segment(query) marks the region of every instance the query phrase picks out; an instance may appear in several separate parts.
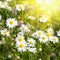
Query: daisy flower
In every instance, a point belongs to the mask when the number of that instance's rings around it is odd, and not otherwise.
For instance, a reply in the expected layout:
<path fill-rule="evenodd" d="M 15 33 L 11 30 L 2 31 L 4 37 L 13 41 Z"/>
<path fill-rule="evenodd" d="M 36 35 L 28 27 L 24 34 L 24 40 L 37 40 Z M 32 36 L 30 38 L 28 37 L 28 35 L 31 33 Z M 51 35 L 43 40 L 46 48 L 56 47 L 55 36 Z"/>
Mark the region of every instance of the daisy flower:
<path fill-rule="evenodd" d="M 42 36 L 44 33 L 45 32 L 41 30 L 37 30 L 39 31 L 36 31 L 38 37 Z"/>
<path fill-rule="evenodd" d="M 6 8 L 7 9 L 10 11 L 14 10 L 11 8 L 13 7 L 11 7 L 7 5 Z"/>
<path fill-rule="evenodd" d="M 36 41 L 32 38 L 28 38 L 28 44 L 30 47 L 34 47 L 36 43 Z"/>
<path fill-rule="evenodd" d="M 22 31 L 18 33 L 17 36 L 24 36 L 24 31 L 23 33 Z"/>
<path fill-rule="evenodd" d="M 32 37 L 37 38 L 38 38 L 37 33 L 36 32 L 32 34 Z"/>
<path fill-rule="evenodd" d="M 26 47 L 27 45 L 25 41 L 23 42 L 22 42 L 18 44 L 16 44 L 16 46 L 19 52 L 23 52 L 26 51 Z"/>
<path fill-rule="evenodd" d="M 41 30 L 37 30 L 36 32 L 32 34 L 32 37 L 36 38 L 40 38 L 40 35 L 41 37 L 44 33 L 45 32 Z"/>
<path fill-rule="evenodd" d="M 12 7 L 9 6 L 7 1 L 3 1 L 5 2 L 0 2 L 0 8 L 4 8 L 9 10 L 12 11 Z"/>
<path fill-rule="evenodd" d="M 43 60 L 41 58 L 38 60 Z"/>
<path fill-rule="evenodd" d="M 42 51 L 42 48 L 39 48 L 39 51 Z"/>
<path fill-rule="evenodd" d="M 3 29 L 2 31 L 1 29 L 1 34 L 5 36 L 9 36 L 10 34 L 10 33 L 7 29 Z"/>
<path fill-rule="evenodd" d="M 20 28 L 21 31 L 26 32 L 30 32 L 30 31 L 27 26 L 27 25 L 22 24 Z"/>
<path fill-rule="evenodd" d="M 47 28 L 47 32 L 51 34 L 55 33 L 54 32 L 53 28 Z"/>
<path fill-rule="evenodd" d="M 46 35 L 49 39 L 52 35 L 51 33 L 46 33 Z"/>
<path fill-rule="evenodd" d="M 36 53 L 36 51 L 37 53 L 36 48 L 29 48 L 28 51 L 34 53 Z"/>
<path fill-rule="evenodd" d="M 24 41 L 24 37 L 23 36 L 20 36 L 16 37 L 15 41 L 19 43 L 20 42 Z"/>
<path fill-rule="evenodd" d="M 12 28 L 16 26 L 17 26 L 18 23 L 16 19 L 15 21 L 15 18 L 8 18 L 6 21 L 6 25 L 10 28 Z"/>
<path fill-rule="evenodd" d="M 0 9 L 1 7 L 1 6 L 3 2 L 1 0 L 0 2 Z"/>
<path fill-rule="evenodd" d="M 47 22 L 49 19 L 49 17 L 45 17 L 43 16 L 38 20 L 41 22 Z"/>
<path fill-rule="evenodd" d="M 1 8 L 6 8 L 7 5 L 8 7 L 8 3 L 6 2 L 4 2 L 1 4 Z"/>
<path fill-rule="evenodd" d="M 54 44 L 59 42 L 58 39 L 59 38 L 55 36 L 51 36 L 49 40 L 54 43 Z"/>
<path fill-rule="evenodd" d="M 48 37 L 46 35 L 42 35 L 39 40 L 39 41 L 44 43 L 48 41 Z"/>
<path fill-rule="evenodd" d="M 24 11 L 25 10 L 25 6 L 22 4 L 18 4 L 17 6 L 16 4 L 16 10 L 18 11 L 22 11 L 20 10 Z"/>
<path fill-rule="evenodd" d="M 4 1 L 10 2 L 13 0 L 6 0 Z"/>
<path fill-rule="evenodd" d="M 57 36 L 60 36 L 60 30 L 58 31 L 57 32 Z"/>
<path fill-rule="evenodd" d="M 35 20 L 35 17 L 33 16 L 28 16 L 29 19 L 34 20 Z"/>

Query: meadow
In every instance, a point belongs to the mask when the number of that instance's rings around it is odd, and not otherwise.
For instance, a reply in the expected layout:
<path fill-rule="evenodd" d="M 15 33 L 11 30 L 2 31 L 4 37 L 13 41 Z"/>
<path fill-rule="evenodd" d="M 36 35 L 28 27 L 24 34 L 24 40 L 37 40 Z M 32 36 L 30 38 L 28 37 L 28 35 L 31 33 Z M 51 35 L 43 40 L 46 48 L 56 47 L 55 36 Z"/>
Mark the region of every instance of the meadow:
<path fill-rule="evenodd" d="M 60 0 L 0 0 L 0 60 L 60 60 Z"/>

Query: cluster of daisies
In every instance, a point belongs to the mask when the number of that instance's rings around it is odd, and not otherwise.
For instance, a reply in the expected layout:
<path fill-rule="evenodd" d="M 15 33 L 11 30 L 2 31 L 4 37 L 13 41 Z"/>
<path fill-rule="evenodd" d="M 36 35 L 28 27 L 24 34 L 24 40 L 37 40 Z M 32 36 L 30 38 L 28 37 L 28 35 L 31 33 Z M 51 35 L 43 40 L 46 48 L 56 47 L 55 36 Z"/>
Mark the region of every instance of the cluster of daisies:
<path fill-rule="evenodd" d="M 43 30 L 38 30 L 32 34 L 32 37 L 36 38 L 41 42 L 46 43 L 50 41 L 54 43 L 54 44 L 59 42 L 58 37 L 56 36 L 54 36 L 54 32 L 53 28 L 47 28 L 46 32 L 42 31 Z"/>
<path fill-rule="evenodd" d="M 9 10 L 12 11 L 13 9 L 10 5 L 9 7 L 9 2 L 13 0 L 5 0 L 4 2 L 0 1 L 0 8 L 4 8 Z M 26 6 L 27 5 L 21 4 L 16 4 L 14 8 L 15 12 L 16 11 L 23 11 L 27 9 Z M 39 19 L 38 17 L 39 22 L 43 22 L 44 23 L 48 21 L 49 20 L 49 16 L 42 15 Z M 33 16 L 31 15 L 27 17 L 31 20 L 35 20 L 37 19 Z M 33 8 L 34 8 L 34 7 L 33 6 Z M 18 12 L 16 12 L 16 13 L 17 13 Z"/>
<path fill-rule="evenodd" d="M 26 51 L 27 49 L 31 52 L 35 52 L 36 51 L 36 47 L 35 49 L 34 47 L 36 43 L 36 41 L 32 38 L 28 38 L 28 39 L 27 43 L 25 40 L 24 33 L 26 33 L 30 32 L 30 30 L 27 25 L 23 24 L 21 24 L 20 29 L 20 31 L 17 35 L 16 40 L 15 38 L 16 44 L 16 48 L 17 46 L 18 51 L 23 52 L 21 51 Z M 14 18 L 8 18 L 6 21 L 6 26 L 9 28 L 13 29 L 14 27 L 18 26 L 18 23 L 16 19 Z M 2 29 L 4 30 L 0 30 L 1 34 L 4 36 L 10 36 L 10 31 L 7 29 Z"/>
<path fill-rule="evenodd" d="M 18 23 L 16 19 L 14 18 L 8 18 L 6 21 L 6 26 L 9 28 L 13 28 L 18 25 Z M 0 31 L 2 35 L 6 36 L 10 36 L 10 31 L 6 28 L 2 30 L 0 30 Z"/>
<path fill-rule="evenodd" d="M 30 31 L 26 25 L 22 24 L 20 28 L 20 31 L 17 35 L 16 40 L 15 38 L 16 44 L 16 46 L 19 52 L 30 51 L 28 52 L 36 53 L 37 52 L 36 47 L 36 43 L 37 45 L 36 40 L 37 38 L 39 42 L 42 43 L 46 43 L 53 42 L 53 44 L 60 42 L 59 41 L 57 36 L 54 36 L 54 30 L 51 28 L 49 28 L 45 31 L 47 32 L 45 32 L 41 30 L 37 30 L 36 32 L 32 33 L 31 38 L 28 37 L 28 39 L 25 39 L 25 34 L 26 32 L 30 32 Z M 43 49 L 40 48 L 39 50 L 41 51 Z M 36 38 L 36 39 L 35 40 L 35 38 Z"/>
<path fill-rule="evenodd" d="M 12 0 L 5 0 L 4 2 L 0 1 L 0 8 L 2 8 L 5 9 L 3 8 L 10 10 L 8 11 L 12 11 L 13 9 L 9 4 L 9 2 L 14 1 Z M 25 10 L 25 6 L 22 4 L 16 4 L 14 8 L 15 9 L 13 10 L 20 11 L 22 10 L 23 12 Z"/>
<path fill-rule="evenodd" d="M 11 11 L 13 9 L 9 6 L 8 2 L 12 1 L 10 0 L 5 0 L 4 2 L 0 1 L 0 8 L 7 9 Z"/>
<path fill-rule="evenodd" d="M 53 28 L 47 28 L 46 32 L 42 31 L 43 30 L 38 30 L 30 35 L 32 36 L 27 38 L 29 39 L 26 39 L 25 34 L 30 32 L 31 31 L 27 25 L 23 24 L 21 24 L 20 29 L 20 33 L 19 31 L 15 40 L 16 44 L 16 48 L 17 48 L 19 52 L 30 51 L 28 52 L 36 53 L 37 52 L 36 47 L 36 43 L 37 45 L 36 40 L 37 38 L 40 43 L 44 43 L 53 42 L 54 44 L 59 42 L 58 37 L 57 36 L 60 36 L 60 31 L 57 31 L 57 35 L 56 37 L 54 34 L 54 32 Z M 6 25 L 7 27 L 12 29 L 17 26 L 18 26 L 18 21 L 14 18 L 8 18 L 6 21 Z M 5 36 L 10 36 L 10 31 L 7 29 L 2 29 L 4 30 L 0 30 L 1 34 Z M 43 49 L 40 48 L 39 50 L 41 51 Z"/>
<path fill-rule="evenodd" d="M 49 28 L 45 31 L 47 32 L 45 32 L 41 30 L 37 30 L 36 32 L 32 33 L 31 38 L 26 39 L 28 40 L 24 39 L 27 37 L 25 37 L 25 33 L 29 33 L 30 31 L 30 30 L 27 25 L 23 24 L 21 24 L 20 29 L 20 31 L 17 35 L 16 40 L 15 38 L 16 44 L 16 46 L 19 52 L 23 52 L 28 50 L 29 51 L 35 53 L 37 52 L 36 49 L 35 45 L 37 44 L 35 38 L 39 40 L 41 44 L 42 43 L 48 43 L 49 41 L 54 43 L 54 44 L 59 42 L 58 37 L 57 36 L 54 36 L 54 32 L 53 28 Z M 12 28 L 12 29 L 17 26 L 18 26 L 18 23 L 16 19 L 14 18 L 8 18 L 6 21 L 6 23 L 7 27 Z M 1 31 L 2 36 L 3 35 L 10 36 L 10 33 L 8 29 L 4 29 L 2 30 Z M 59 36 L 59 33 L 60 31 L 57 31 L 58 36 Z M 40 48 L 40 50 L 41 50 L 41 49 Z"/>
<path fill-rule="evenodd" d="M 55 37 L 53 28 L 49 28 L 45 31 L 47 32 L 41 31 L 43 30 L 38 30 L 30 35 L 32 36 L 27 38 L 29 39 L 26 39 L 25 34 L 25 33 L 29 33 L 30 31 L 29 27 L 27 25 L 23 24 L 21 24 L 20 29 L 20 31 L 17 35 L 16 39 L 15 40 L 16 44 L 16 48 L 17 48 L 19 52 L 29 51 L 33 53 L 36 53 L 37 52 L 36 47 L 36 43 L 37 45 L 36 40 L 37 38 L 40 43 L 44 43 L 53 42 L 54 44 L 59 42 L 58 37 L 56 37 L 59 36 L 60 36 L 60 29 L 58 32 L 57 30 L 57 36 L 56 36 Z M 9 28 L 13 29 L 14 27 L 18 26 L 18 20 L 17 22 L 16 18 L 7 18 L 6 22 L 6 26 Z M 0 30 L 0 31 L 3 36 L 10 36 L 10 31 L 6 28 L 2 30 Z M 22 11 L 20 10 L 24 11 L 25 10 L 25 6 L 22 4 L 17 4 L 19 5 L 15 5 L 17 6 L 15 7 L 17 11 Z M 39 21 L 41 22 L 45 22 L 50 19 L 48 18 L 50 17 L 47 17 L 43 15 L 43 16 L 39 18 Z M 8 4 L 6 3 L 8 2 L 1 2 L 0 0 L 0 8 L 7 8 L 5 7 L 9 8 Z M 33 16 L 28 16 L 28 18 L 32 20 L 36 20 L 37 19 Z M 0 21 L 2 19 L 1 15 L 0 17 Z M 41 48 L 38 50 L 43 50 Z M 7 1 L 8 1 L 9 0 L 7 0 Z"/>
<path fill-rule="evenodd" d="M 38 17 L 38 21 L 41 22 L 46 23 L 49 19 L 49 17 L 44 15 L 42 15 L 39 19 Z M 29 16 L 27 17 L 31 20 L 35 20 L 37 19 L 33 16 Z"/>
<path fill-rule="evenodd" d="M 30 32 L 29 27 L 28 29 L 27 25 L 22 24 L 20 28 L 20 31 L 17 35 L 16 40 L 15 38 L 16 43 L 16 46 L 19 52 L 29 51 L 33 53 L 37 52 L 36 51 L 36 50 L 35 46 L 36 42 L 33 38 L 28 38 L 27 40 L 24 38 L 27 38 L 23 35 L 26 35 L 24 34 Z"/>

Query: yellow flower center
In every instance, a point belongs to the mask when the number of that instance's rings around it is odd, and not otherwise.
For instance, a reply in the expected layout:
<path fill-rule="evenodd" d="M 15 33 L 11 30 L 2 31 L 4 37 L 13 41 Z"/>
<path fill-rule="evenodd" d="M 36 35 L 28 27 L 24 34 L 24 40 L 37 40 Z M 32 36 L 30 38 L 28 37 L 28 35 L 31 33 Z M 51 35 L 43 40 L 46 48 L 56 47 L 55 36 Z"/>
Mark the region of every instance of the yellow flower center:
<path fill-rule="evenodd" d="M 24 27 L 22 27 L 22 30 L 24 30 Z"/>
<path fill-rule="evenodd" d="M 49 31 L 52 33 L 52 30 Z"/>
<path fill-rule="evenodd" d="M 12 26 L 14 23 L 14 21 L 11 20 L 10 23 Z"/>
<path fill-rule="evenodd" d="M 43 34 L 41 33 L 43 32 L 38 32 L 39 35 Z"/>
<path fill-rule="evenodd" d="M 47 37 L 42 37 L 43 40 L 47 39 L 45 38 Z"/>
<path fill-rule="evenodd" d="M 54 37 L 53 40 L 56 41 L 56 37 Z"/>
<path fill-rule="evenodd" d="M 19 47 L 22 48 L 24 47 L 24 44 L 20 44 Z"/>
<path fill-rule="evenodd" d="M 22 6 L 19 6 L 20 9 L 22 9 Z"/>
<path fill-rule="evenodd" d="M 7 31 L 5 31 L 4 34 L 5 36 L 7 33 Z"/>
<path fill-rule="evenodd" d="M 52 35 L 49 33 L 46 34 L 48 38 L 49 37 Z"/>
<path fill-rule="evenodd" d="M 32 40 L 31 42 L 30 40 L 30 44 L 33 44 Z"/>
<path fill-rule="evenodd" d="M 21 42 L 23 39 L 21 38 L 17 39 Z"/>

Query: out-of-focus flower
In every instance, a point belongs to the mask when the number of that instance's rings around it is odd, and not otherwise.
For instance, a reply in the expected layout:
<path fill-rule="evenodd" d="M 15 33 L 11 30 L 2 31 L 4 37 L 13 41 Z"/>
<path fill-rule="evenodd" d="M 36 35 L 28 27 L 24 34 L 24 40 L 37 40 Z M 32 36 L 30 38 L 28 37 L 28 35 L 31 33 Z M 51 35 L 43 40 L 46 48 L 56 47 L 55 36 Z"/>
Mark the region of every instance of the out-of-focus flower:
<path fill-rule="evenodd" d="M 46 35 L 42 35 L 39 40 L 41 42 L 46 43 L 48 41 L 48 37 Z"/>
<path fill-rule="evenodd" d="M 10 33 L 7 29 L 3 29 L 2 31 L 1 29 L 1 34 L 5 36 L 5 35 L 8 36 L 10 35 Z"/>
<path fill-rule="evenodd" d="M 22 42 L 18 44 L 17 42 L 16 45 L 16 46 L 19 52 L 23 52 L 26 51 L 26 47 L 27 45 L 25 41 Z"/>
<path fill-rule="evenodd" d="M 55 33 L 54 32 L 53 28 L 47 28 L 47 32 L 51 34 Z"/>
<path fill-rule="evenodd" d="M 7 5 L 8 7 L 8 3 L 6 2 L 4 2 L 1 4 L 1 8 L 6 8 Z"/>
<path fill-rule="evenodd" d="M 57 36 L 60 36 L 60 30 L 58 31 L 57 32 Z"/>
<path fill-rule="evenodd" d="M 42 36 L 44 33 L 45 32 L 41 30 L 37 30 L 39 31 L 36 31 L 38 37 Z"/>
<path fill-rule="evenodd" d="M 40 36 L 44 35 L 44 31 L 40 30 L 38 30 L 32 34 L 32 37 L 36 38 L 40 38 Z"/>
<path fill-rule="evenodd" d="M 36 32 L 31 35 L 33 36 L 31 37 L 38 38 L 37 34 L 36 33 Z"/>
<path fill-rule="evenodd" d="M 4 8 L 9 10 L 12 11 L 12 7 L 9 6 L 7 1 L 2 2 L 1 0 L 0 2 L 0 8 Z"/>
<path fill-rule="evenodd" d="M 16 26 L 17 26 L 18 23 L 16 19 L 14 18 L 8 18 L 6 21 L 6 25 L 10 28 L 12 28 Z"/>
<path fill-rule="evenodd" d="M 49 17 L 45 17 L 43 16 L 39 18 L 39 21 L 42 22 L 47 22 L 49 19 Z"/>
<path fill-rule="evenodd" d="M 42 51 L 42 48 L 39 48 L 40 51 Z"/>
<path fill-rule="evenodd" d="M 38 60 L 43 60 L 41 58 Z"/>
<path fill-rule="evenodd" d="M 17 43 L 24 41 L 25 41 L 23 36 L 17 36 L 15 40 Z"/>
<path fill-rule="evenodd" d="M 36 53 L 36 51 L 37 53 L 36 48 L 29 48 L 28 51 L 34 53 Z"/>
<path fill-rule="evenodd" d="M 33 16 L 28 16 L 29 19 L 34 20 L 35 20 L 35 17 Z"/>
<path fill-rule="evenodd" d="M 12 54 L 11 56 L 9 53 L 8 58 L 12 58 Z"/>
<path fill-rule="evenodd" d="M 29 30 L 27 25 L 22 24 L 20 28 L 21 31 L 26 32 L 30 32 L 30 30 Z"/>
<path fill-rule="evenodd" d="M 54 44 L 59 42 L 58 39 L 59 38 L 55 36 L 51 36 L 49 40 L 54 43 Z"/>
<path fill-rule="evenodd" d="M 2 17 L 0 14 L 0 19 L 1 21 Z"/>
<path fill-rule="evenodd" d="M 7 9 L 10 11 L 13 11 L 12 7 L 11 7 L 7 5 L 6 8 Z"/>
<path fill-rule="evenodd" d="M 0 2 L 0 9 L 1 7 L 1 6 L 3 2 L 1 0 Z"/>
<path fill-rule="evenodd" d="M 11 2 L 13 0 L 4 0 L 7 2 Z"/>
<path fill-rule="evenodd" d="M 32 38 L 28 38 L 28 43 L 29 47 L 34 47 L 36 43 L 36 41 Z"/>
<path fill-rule="evenodd" d="M 17 55 L 17 59 L 20 59 L 20 56 Z"/>
<path fill-rule="evenodd" d="M 51 33 L 46 33 L 47 37 L 49 38 L 53 35 Z"/>
<path fill-rule="evenodd" d="M 23 37 L 24 36 L 24 32 L 18 32 L 17 36 L 22 36 Z"/>
<path fill-rule="evenodd" d="M 20 10 L 24 11 L 25 10 L 25 6 L 22 4 L 18 4 L 17 6 L 16 4 L 16 10 L 18 11 L 22 11 Z"/>

